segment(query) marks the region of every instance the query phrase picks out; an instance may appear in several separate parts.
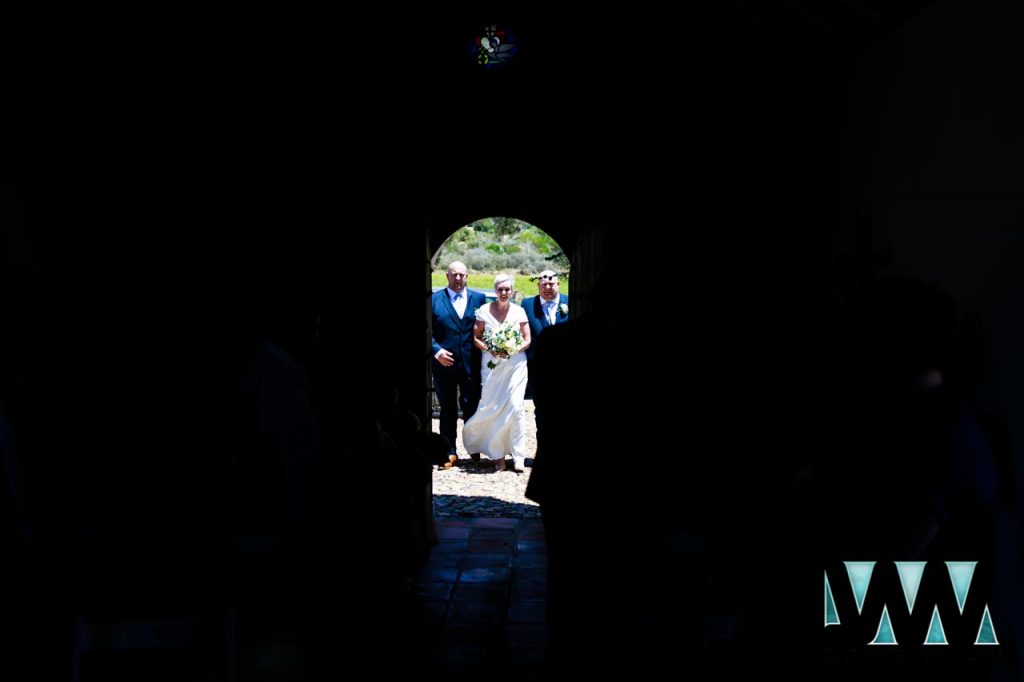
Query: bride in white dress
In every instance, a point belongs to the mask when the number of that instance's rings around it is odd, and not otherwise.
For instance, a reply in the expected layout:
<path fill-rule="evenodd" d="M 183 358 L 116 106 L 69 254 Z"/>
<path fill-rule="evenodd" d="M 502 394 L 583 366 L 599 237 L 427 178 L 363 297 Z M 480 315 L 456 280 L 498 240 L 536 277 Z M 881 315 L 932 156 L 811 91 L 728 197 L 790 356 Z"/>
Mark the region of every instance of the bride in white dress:
<path fill-rule="evenodd" d="M 530 345 L 530 328 L 525 311 L 519 306 L 510 303 L 515 281 L 511 275 L 499 274 L 495 279 L 496 301 L 480 307 L 476 312 L 476 323 L 473 342 L 482 352 L 482 394 L 476 413 L 463 425 L 462 442 L 469 453 L 482 452 L 495 462 L 496 471 L 505 471 L 505 454 L 512 454 L 514 470 L 523 470 L 526 454 L 524 397 L 528 378 L 526 355 L 522 352 Z M 484 330 L 495 331 L 506 324 L 518 325 L 524 344 L 512 355 L 490 351 L 483 339 Z"/>

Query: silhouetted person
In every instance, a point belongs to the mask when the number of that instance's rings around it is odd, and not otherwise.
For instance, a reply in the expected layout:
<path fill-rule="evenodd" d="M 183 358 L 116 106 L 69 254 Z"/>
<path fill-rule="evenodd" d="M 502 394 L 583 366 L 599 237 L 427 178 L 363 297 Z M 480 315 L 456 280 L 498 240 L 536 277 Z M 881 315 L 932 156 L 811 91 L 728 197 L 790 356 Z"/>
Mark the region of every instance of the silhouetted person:
<path fill-rule="evenodd" d="M 978 421 L 945 379 L 952 354 L 956 317 L 952 297 L 935 287 L 915 279 L 886 278 L 858 292 L 853 311 L 855 356 L 848 361 L 855 374 L 849 384 L 837 387 L 841 400 L 833 401 L 838 418 L 830 426 L 832 432 L 823 445 L 823 467 L 812 484 L 818 496 L 813 508 L 821 523 L 814 532 L 822 544 L 820 558 L 841 576 L 841 561 L 880 561 L 870 589 L 899 591 L 891 570 L 892 561 L 927 561 L 926 576 L 916 600 L 927 610 L 949 597 L 949 584 L 935 575 L 945 570 L 944 561 L 979 561 L 971 590 L 973 605 L 992 601 L 992 574 L 995 556 L 995 509 L 997 481 L 993 455 Z M 969 649 L 975 633 L 958 632 L 959 620 L 945 624 L 953 646 L 940 652 L 912 648 L 906 655 L 918 674 L 967 674 L 976 679 L 986 679 L 986 667 L 977 661 L 965 662 L 979 653 Z M 863 651 L 877 623 L 869 623 L 871 631 L 864 635 L 851 617 L 827 636 L 831 642 L 847 636 L 841 646 Z M 868 668 L 850 667 L 850 679 L 860 679 L 868 670 L 884 679 L 904 679 L 907 669 L 892 664 L 879 671 L 871 664 Z M 907 637 L 907 617 L 890 607 L 895 635 Z M 980 623 L 981 611 L 969 611 L 962 617 Z M 949 661 L 941 657 L 957 647 Z"/>
<path fill-rule="evenodd" d="M 988 553 L 992 539 L 992 515 L 997 483 L 993 457 L 986 438 L 972 412 L 948 384 L 945 373 L 951 358 L 956 322 L 954 303 L 947 293 L 918 280 L 889 278 L 872 285 L 862 294 L 854 312 L 860 339 L 859 382 L 853 393 L 860 401 L 851 411 L 861 437 L 854 439 L 856 470 L 847 474 L 855 479 L 862 478 L 860 492 L 847 491 L 861 498 L 863 507 L 858 513 L 859 541 L 863 548 L 908 558 Z"/>
<path fill-rule="evenodd" d="M 274 521 L 283 527 L 287 533 L 297 536 L 306 534 L 331 512 L 323 482 L 319 427 L 313 407 L 305 361 L 316 338 L 319 313 L 313 301 L 304 299 L 303 292 L 285 292 L 281 291 L 263 312 L 265 322 L 263 337 L 247 365 L 244 390 L 255 435 L 256 446 L 269 474 L 276 475 L 277 480 L 267 482 L 275 491 L 271 503 L 277 507 L 266 512 L 279 515 Z"/>
<path fill-rule="evenodd" d="M 251 557 L 243 553 L 238 570 L 249 599 L 259 600 L 242 611 L 269 628 L 273 637 L 293 638 L 298 644 L 299 657 L 281 665 L 302 676 L 318 675 L 332 666 L 331 639 L 339 656 L 355 643 L 337 636 L 337 616 L 354 572 L 349 555 L 353 548 L 347 543 L 327 489 L 319 426 L 306 366 L 318 334 L 319 307 L 307 287 L 286 283 L 272 290 L 259 311 L 261 326 L 258 342 L 245 367 L 242 390 L 249 433 L 239 455 L 240 511 L 243 536 L 258 548 L 268 544 L 284 554 L 278 570 L 264 573 L 266 560 L 257 549 Z M 282 614 L 278 602 L 284 596 L 289 610 Z"/>
<path fill-rule="evenodd" d="M 376 423 L 378 427 L 375 461 L 369 462 L 370 470 L 360 471 L 359 476 L 366 476 L 366 484 L 357 486 L 364 490 L 363 507 L 380 510 L 375 516 L 376 526 L 373 530 L 383 542 L 378 543 L 385 564 L 381 569 L 393 572 L 399 581 L 407 582 L 414 572 L 425 564 L 436 537 L 430 491 L 433 465 L 448 463 L 448 441 L 439 435 L 423 431 L 419 418 L 410 411 L 399 408 L 399 393 L 391 384 L 371 388 L 374 398 Z"/>
<path fill-rule="evenodd" d="M 531 368 L 538 421 L 538 449 L 526 495 L 540 504 L 549 553 L 549 629 L 551 661 L 558 672 L 595 671 L 624 662 L 633 651 L 630 620 L 634 614 L 638 572 L 650 557 L 637 551 L 642 521 L 645 511 L 635 482 L 617 480 L 609 471 L 610 465 L 630 450 L 631 403 L 620 402 L 636 388 L 638 379 L 628 364 L 610 356 L 626 332 L 621 318 L 610 313 L 618 294 L 614 283 L 605 281 L 594 288 L 593 311 L 564 324 L 548 327 L 536 342 Z"/>

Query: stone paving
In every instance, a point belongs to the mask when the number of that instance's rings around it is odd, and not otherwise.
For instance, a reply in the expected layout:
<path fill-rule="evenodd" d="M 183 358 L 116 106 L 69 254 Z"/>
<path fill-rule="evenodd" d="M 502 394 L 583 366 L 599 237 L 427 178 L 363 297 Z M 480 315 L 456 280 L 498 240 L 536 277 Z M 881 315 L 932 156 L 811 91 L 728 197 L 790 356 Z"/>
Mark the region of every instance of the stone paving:
<path fill-rule="evenodd" d="M 512 459 L 507 457 L 506 465 L 510 469 L 503 472 L 495 472 L 493 463 L 484 456 L 479 464 L 471 460 L 462 443 L 462 420 L 458 421 L 457 449 L 459 456 L 459 466 L 445 470 L 435 470 L 433 476 L 434 508 L 436 517 L 475 517 L 536 518 L 540 516 L 539 507 L 533 502 L 525 498 L 525 490 L 531 471 L 532 457 L 528 457 L 524 473 L 511 472 Z M 527 452 L 532 454 L 536 449 L 536 433 L 533 400 L 526 400 L 527 422 Z M 433 432 L 439 432 L 439 420 L 433 419 Z"/>
<path fill-rule="evenodd" d="M 485 458 L 479 463 L 473 462 L 462 444 L 462 420 L 458 422 L 457 446 L 459 466 L 433 472 L 434 509 L 439 542 L 416 580 L 424 595 L 423 613 L 426 641 L 435 643 L 436 658 L 430 662 L 437 679 L 452 679 L 470 675 L 478 679 L 543 680 L 546 667 L 547 605 L 546 545 L 538 506 L 523 495 L 532 470 L 532 457 L 528 457 L 523 473 L 495 471 L 493 462 Z M 528 454 L 536 451 L 536 433 L 533 400 L 526 401 Z M 440 423 L 434 418 L 433 431 L 438 432 Z"/>
<path fill-rule="evenodd" d="M 546 545 L 540 519 L 446 517 L 437 519 L 439 543 L 432 551 L 430 561 L 416 577 L 423 599 L 424 640 L 434 643 L 432 665 L 437 679 L 450 679 L 448 675 L 471 674 L 480 679 L 541 680 L 544 676 L 547 629 L 547 566 Z M 490 473 L 488 477 L 516 475 Z"/>

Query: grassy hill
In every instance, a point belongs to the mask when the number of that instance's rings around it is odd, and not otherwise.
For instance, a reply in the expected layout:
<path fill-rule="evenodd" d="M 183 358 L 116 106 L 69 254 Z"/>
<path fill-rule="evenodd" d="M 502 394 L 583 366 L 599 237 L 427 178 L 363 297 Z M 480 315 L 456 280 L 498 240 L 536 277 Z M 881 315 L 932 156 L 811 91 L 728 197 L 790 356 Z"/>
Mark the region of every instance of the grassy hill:
<path fill-rule="evenodd" d="M 470 273 L 468 279 L 468 286 L 473 289 L 487 292 L 493 290 L 494 278 L 497 272 L 491 273 Z M 537 295 L 537 282 L 531 277 L 536 277 L 536 274 L 530 275 L 515 274 L 516 280 L 516 289 L 522 292 L 527 296 Z M 434 271 L 432 275 L 432 286 L 438 287 L 447 285 L 446 275 L 444 271 Z M 569 294 L 569 286 L 567 276 L 560 277 L 559 293 Z"/>

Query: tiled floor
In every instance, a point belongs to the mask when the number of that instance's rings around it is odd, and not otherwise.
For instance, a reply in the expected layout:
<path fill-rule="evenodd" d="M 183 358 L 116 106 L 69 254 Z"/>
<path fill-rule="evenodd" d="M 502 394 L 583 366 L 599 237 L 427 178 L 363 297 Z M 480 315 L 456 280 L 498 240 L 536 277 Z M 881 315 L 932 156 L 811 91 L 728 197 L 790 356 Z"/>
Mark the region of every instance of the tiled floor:
<path fill-rule="evenodd" d="M 448 517 L 436 519 L 440 544 L 434 548 L 429 563 L 417 578 L 425 593 L 424 615 L 429 635 L 435 643 L 437 677 L 452 673 L 491 674 L 493 679 L 542 679 L 545 663 L 547 568 L 546 547 L 540 519 Z"/>

